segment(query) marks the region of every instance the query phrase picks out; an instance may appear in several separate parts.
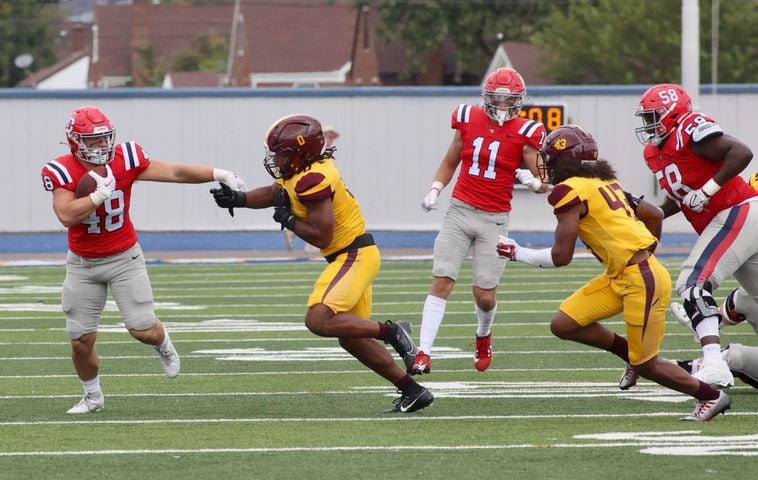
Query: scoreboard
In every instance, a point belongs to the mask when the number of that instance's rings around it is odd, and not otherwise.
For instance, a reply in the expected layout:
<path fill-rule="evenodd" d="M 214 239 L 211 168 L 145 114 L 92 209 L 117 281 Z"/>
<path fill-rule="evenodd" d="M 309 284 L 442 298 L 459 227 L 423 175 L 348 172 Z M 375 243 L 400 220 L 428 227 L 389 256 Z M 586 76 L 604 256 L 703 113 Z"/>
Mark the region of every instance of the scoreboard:
<path fill-rule="evenodd" d="M 548 134 L 553 130 L 567 122 L 565 116 L 565 104 L 555 103 L 545 104 L 526 104 L 522 106 L 520 116 L 526 118 L 543 123 Z"/>

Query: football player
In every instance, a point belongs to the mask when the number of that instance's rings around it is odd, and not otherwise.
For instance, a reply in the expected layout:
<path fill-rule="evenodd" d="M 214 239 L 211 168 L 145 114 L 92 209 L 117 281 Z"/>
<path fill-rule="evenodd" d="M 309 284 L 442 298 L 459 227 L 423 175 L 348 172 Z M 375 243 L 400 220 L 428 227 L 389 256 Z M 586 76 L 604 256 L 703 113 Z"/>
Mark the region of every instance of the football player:
<path fill-rule="evenodd" d="M 690 375 L 676 364 L 660 359 L 658 353 L 664 333 L 665 315 L 671 294 L 671 277 L 653 253 L 658 243 L 663 215 L 660 209 L 645 201 L 625 193 L 611 165 L 598 157 L 597 144 L 591 135 L 579 126 L 568 125 L 559 127 L 548 135 L 538 165 L 541 180 L 550 182 L 554 187 L 548 198 L 557 219 L 554 246 L 544 249 L 533 249 L 519 246 L 513 239 L 501 238 L 497 246 L 497 253 L 505 258 L 545 268 L 565 266 L 571 262 L 578 237 L 604 266 L 606 270 L 563 301 L 550 326 L 552 333 L 561 339 L 571 340 L 608 351 L 622 358 L 633 372 L 667 387 L 695 397 L 695 407 L 692 413 L 681 420 L 706 421 L 730 408 L 731 398 L 725 393 Z M 618 335 L 598 322 L 623 312 L 627 338 Z"/>
<path fill-rule="evenodd" d="M 725 389 L 733 384 L 733 376 L 721 354 L 719 325 L 723 317 L 711 293 L 732 274 L 742 287 L 728 295 L 727 303 L 738 309 L 758 309 L 758 244 L 755 240 L 755 233 L 758 229 L 758 192 L 739 175 L 752 160 L 753 153 L 744 143 L 725 133 L 715 120 L 703 113 L 693 111 L 691 97 L 682 87 L 672 84 L 661 84 L 649 88 L 641 97 L 636 112 L 643 124 L 635 130 L 644 148 L 644 160 L 667 196 L 661 207 L 666 218 L 681 211 L 698 234 L 698 238 L 683 265 L 675 287 L 683 302 L 683 309 L 698 336 L 703 354 L 703 366 L 693 375 L 713 385 Z M 682 305 L 672 303 L 672 313 L 677 314 Z"/>
<path fill-rule="evenodd" d="M 489 367 L 492 358 L 491 331 L 497 310 L 496 289 L 501 279 L 506 263 L 494 253 L 498 235 L 507 235 L 515 179 L 537 192 L 544 192 L 548 187 L 535 178 L 537 154 L 545 136 L 545 129 L 542 123 L 519 116 L 526 94 L 525 81 L 515 69 L 501 68 L 487 76 L 482 89 L 483 106 L 461 104 L 452 112 L 451 127 L 454 131 L 452 141 L 435 174 L 430 188 L 420 205 L 426 213 L 436 208 L 439 194 L 451 181 L 456 169 L 460 166 L 449 207 L 434 245 L 431 287 L 423 307 L 419 352 L 412 368 L 413 374 L 430 373 L 433 343 L 444 317 L 447 301 L 455 285 L 459 271 L 469 252 L 473 248 L 473 273 L 472 286 L 477 322 L 474 363 L 476 370 L 483 372 Z M 523 162 L 529 169 L 519 169 Z"/>
<path fill-rule="evenodd" d="M 109 287 L 130 334 L 139 341 L 154 346 L 166 375 L 172 378 L 180 373 L 180 359 L 163 324 L 156 317 L 152 291 L 143 256 L 129 212 L 132 187 L 136 180 L 181 183 L 198 183 L 221 181 L 237 185 L 237 177 L 230 171 L 200 165 L 174 164 L 150 158 L 140 145 L 134 142 L 116 143 L 115 129 L 103 111 L 93 105 L 74 109 L 69 118 L 65 130 L 70 152 L 47 163 L 41 172 L 44 189 L 52 192 L 53 210 L 60 221 L 68 230 L 68 252 L 61 301 L 71 345 L 73 364 L 85 392 L 80 402 L 67 411 L 72 414 L 96 412 L 104 407 L 104 397 L 100 386 L 99 361 L 95 348 L 97 332 Z M 87 174 L 96 181 L 93 193 L 76 198 L 77 184 Z M 105 165 L 106 176 L 97 175 L 93 168 Z"/>
<path fill-rule="evenodd" d="M 372 283 L 380 268 L 380 254 L 371 234 L 366 232 L 365 221 L 356 198 L 346 187 L 333 160 L 334 147 L 326 148 L 322 126 L 318 120 L 308 115 L 291 115 L 275 121 L 265 135 L 266 155 L 263 166 L 274 179 L 272 184 L 246 191 L 235 190 L 222 183 L 222 188 L 211 190 L 217 204 L 222 208 L 241 207 L 260 209 L 274 207 L 273 219 L 308 243 L 318 247 L 328 263 L 318 279 L 308 300 L 304 325 L 318 336 L 338 338 L 340 346 L 366 366 L 395 385 L 401 395 L 390 412 L 408 413 L 430 406 L 433 401 L 433 394 L 407 375 L 417 350 L 411 338 L 409 322 L 390 322 L 380 323 L 369 321 L 372 308 Z M 391 344 L 405 363 L 406 371 L 400 368 L 387 350 L 376 339 Z"/>

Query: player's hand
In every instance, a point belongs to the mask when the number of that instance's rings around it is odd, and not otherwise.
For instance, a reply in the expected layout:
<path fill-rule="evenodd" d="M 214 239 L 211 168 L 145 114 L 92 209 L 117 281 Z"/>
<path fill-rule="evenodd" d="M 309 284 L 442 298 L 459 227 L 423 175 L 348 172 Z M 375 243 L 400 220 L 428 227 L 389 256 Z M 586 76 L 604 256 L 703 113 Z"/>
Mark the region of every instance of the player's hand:
<path fill-rule="evenodd" d="M 522 184 L 525 185 L 533 191 L 537 193 L 542 186 L 542 181 L 534 177 L 530 170 L 526 169 L 515 169 L 515 175 L 516 179 Z"/>
<path fill-rule="evenodd" d="M 91 170 L 87 173 L 96 181 L 96 190 L 89 195 L 92 201 L 98 206 L 104 202 L 109 198 L 115 189 L 116 181 L 110 166 L 106 164 L 105 166 L 106 172 L 106 176 L 104 177 Z"/>
<path fill-rule="evenodd" d="M 444 185 L 438 181 L 434 181 L 429 191 L 424 198 L 421 203 L 421 207 L 424 211 L 428 213 L 432 210 L 436 209 L 436 204 L 440 193 Z"/>
<path fill-rule="evenodd" d="M 644 195 L 642 195 L 638 197 L 630 193 L 631 192 L 624 191 L 625 196 L 627 200 L 627 201 L 634 212 L 636 212 L 638 207 L 639 207 L 640 202 L 644 199 Z"/>
<path fill-rule="evenodd" d="M 518 243 L 514 240 L 503 236 L 499 236 L 498 241 L 496 248 L 497 252 L 500 257 L 505 258 L 512 261 L 516 261 L 517 251 L 519 247 Z"/>
<path fill-rule="evenodd" d="M 296 218 L 291 209 L 291 203 L 287 191 L 283 188 L 282 188 L 274 195 L 274 210 L 273 219 L 280 224 L 283 231 L 286 227 L 289 231 L 294 231 Z"/>
<path fill-rule="evenodd" d="M 224 182 L 220 182 L 220 188 L 211 189 L 210 192 L 213 196 L 215 201 L 219 207 L 230 209 L 230 213 L 233 217 L 233 208 L 238 208 L 245 207 L 247 201 L 245 192 L 238 190 L 233 190 L 229 185 Z"/>
<path fill-rule="evenodd" d="M 695 212 L 702 212 L 709 201 L 710 196 L 701 189 L 697 189 L 691 191 L 686 194 L 682 200 L 682 204 Z"/>

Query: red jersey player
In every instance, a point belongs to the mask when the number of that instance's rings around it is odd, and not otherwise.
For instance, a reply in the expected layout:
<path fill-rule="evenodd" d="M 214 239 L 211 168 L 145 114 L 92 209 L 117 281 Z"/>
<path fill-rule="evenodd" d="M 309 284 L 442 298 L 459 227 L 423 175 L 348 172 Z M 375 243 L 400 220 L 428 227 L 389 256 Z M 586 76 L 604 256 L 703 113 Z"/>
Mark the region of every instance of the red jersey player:
<path fill-rule="evenodd" d="M 528 183 L 533 190 L 543 192 L 548 188 L 538 180 L 532 183 L 536 170 L 537 155 L 546 135 L 543 124 L 518 116 L 527 93 L 524 80 L 515 69 L 500 68 L 488 76 L 483 87 L 483 106 L 461 104 L 453 111 L 451 126 L 455 130 L 453 139 L 435 174 L 431 188 L 423 200 L 422 207 L 427 212 L 435 208 L 439 193 L 451 180 L 460 164 L 460 172 L 453 191 L 450 205 L 434 245 L 433 281 L 423 309 L 419 350 L 411 373 L 429 373 L 433 343 L 444 316 L 447 300 L 454 286 L 461 266 L 472 246 L 474 251 L 473 290 L 477 319 L 475 369 L 485 371 L 491 363 L 491 330 L 496 311 L 496 289 L 505 267 L 505 261 L 497 256 L 495 249 L 499 235 L 507 235 L 511 199 L 515 179 Z M 524 161 L 531 171 L 516 172 Z"/>
<path fill-rule="evenodd" d="M 105 404 L 99 381 L 99 360 L 94 347 L 99 323 L 109 287 L 130 334 L 139 341 L 155 347 L 166 375 L 173 378 L 179 374 L 180 359 L 162 323 L 156 318 L 151 285 L 148 277 L 144 259 L 129 212 L 132 185 L 137 180 L 181 183 L 226 182 L 239 189 L 239 179 L 231 172 L 201 165 L 173 164 L 149 158 L 140 145 L 133 142 L 115 144 L 115 130 L 107 116 L 99 108 L 88 106 L 75 109 L 68 120 L 66 134 L 71 153 L 48 162 L 41 170 L 44 189 L 53 192 L 53 210 L 60 221 L 68 230 L 68 252 L 61 301 L 71 345 L 73 364 L 84 389 L 84 397 L 67 413 L 87 413 L 99 411 Z M 83 175 L 89 175 L 96 180 L 96 191 L 80 198 L 74 197 L 77 185 Z M 104 178 L 91 169 L 104 164 L 107 173 Z"/>
<path fill-rule="evenodd" d="M 636 113 L 644 124 L 635 130 L 644 147 L 644 159 L 667 197 L 661 207 L 666 217 L 682 211 L 699 236 L 676 281 L 676 288 L 684 304 L 672 303 L 671 310 L 682 322 L 689 322 L 699 338 L 703 353 L 703 366 L 694 375 L 707 383 L 723 388 L 733 384 L 733 377 L 720 352 L 719 326 L 721 315 L 711 292 L 732 274 L 741 285 L 740 291 L 746 293 L 737 300 L 754 304 L 758 294 L 758 244 L 755 240 L 755 233 L 758 229 L 758 193 L 739 175 L 751 161 L 752 153 L 746 145 L 728 134 L 709 116 L 693 111 L 691 97 L 681 86 L 670 84 L 660 84 L 650 88 L 642 96 Z M 736 290 L 727 297 L 727 305 L 735 294 Z"/>

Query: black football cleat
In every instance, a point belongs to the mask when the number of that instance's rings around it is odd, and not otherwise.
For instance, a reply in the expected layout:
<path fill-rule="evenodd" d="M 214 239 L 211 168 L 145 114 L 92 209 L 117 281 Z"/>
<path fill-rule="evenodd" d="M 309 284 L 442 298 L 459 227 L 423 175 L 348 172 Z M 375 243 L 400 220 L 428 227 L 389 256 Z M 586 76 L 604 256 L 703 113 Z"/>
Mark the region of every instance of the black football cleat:
<path fill-rule="evenodd" d="M 394 405 L 391 409 L 386 411 L 385 413 L 410 413 L 427 407 L 432 405 L 434 398 L 433 394 L 425 388 L 421 386 L 421 390 L 414 394 L 407 394 L 401 391 L 401 396 L 393 401 Z"/>
<path fill-rule="evenodd" d="M 411 337 L 411 328 L 409 322 L 405 321 L 394 323 L 391 321 L 385 321 L 388 328 L 388 335 L 385 341 L 393 347 L 403 361 L 407 372 L 411 372 L 418 349 Z"/>

